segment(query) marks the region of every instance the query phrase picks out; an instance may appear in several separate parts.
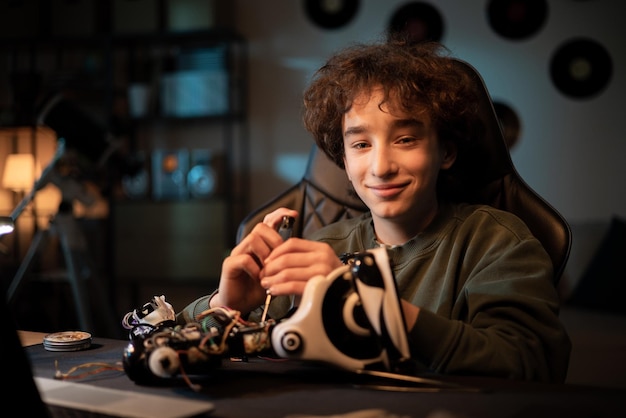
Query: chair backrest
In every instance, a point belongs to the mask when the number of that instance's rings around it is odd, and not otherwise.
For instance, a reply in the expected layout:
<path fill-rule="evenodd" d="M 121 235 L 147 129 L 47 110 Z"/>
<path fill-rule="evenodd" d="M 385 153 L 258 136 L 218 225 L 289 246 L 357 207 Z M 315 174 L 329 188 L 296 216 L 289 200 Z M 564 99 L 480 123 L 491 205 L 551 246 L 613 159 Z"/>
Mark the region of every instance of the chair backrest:
<path fill-rule="evenodd" d="M 502 130 L 489 93 L 480 74 L 469 63 L 455 59 L 456 64 L 469 73 L 474 81 L 479 97 L 480 113 L 485 129 L 472 160 L 472 164 L 465 173 L 477 187 L 471 201 L 490 205 L 514 213 L 526 223 L 533 234 L 542 244 L 552 259 L 554 270 L 554 284 L 558 283 L 564 271 L 571 248 L 571 229 L 562 215 L 527 185 L 515 169 L 503 136 Z M 331 162 L 325 154 L 313 146 L 304 176 L 299 182 L 251 213 L 241 222 L 237 235 L 237 243 L 268 213 L 281 206 L 299 210 L 300 217 L 294 226 L 294 236 L 306 237 L 316 229 L 336 221 L 357 216 L 368 209 L 355 195 L 344 171 Z"/>
<path fill-rule="evenodd" d="M 317 146 L 313 144 L 309 157 L 304 175 L 300 181 L 249 214 L 240 224 L 237 235 L 237 243 L 250 232 L 254 225 L 262 221 L 265 214 L 279 207 L 287 207 L 297 210 L 300 215 L 293 227 L 293 236 L 306 238 L 314 231 L 321 227 L 340 220 L 355 217 L 368 210 L 366 206 L 354 192 L 345 172 L 333 163 Z"/>

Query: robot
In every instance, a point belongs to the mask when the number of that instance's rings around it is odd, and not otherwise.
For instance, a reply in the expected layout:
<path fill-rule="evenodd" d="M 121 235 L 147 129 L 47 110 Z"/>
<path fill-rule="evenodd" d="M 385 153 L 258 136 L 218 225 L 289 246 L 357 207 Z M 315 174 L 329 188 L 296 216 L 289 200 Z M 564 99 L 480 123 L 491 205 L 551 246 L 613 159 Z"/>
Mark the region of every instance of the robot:
<path fill-rule="evenodd" d="M 345 265 L 325 276 L 315 276 L 308 281 L 298 307 L 292 315 L 277 322 L 271 318 L 260 322 L 250 322 L 242 318 L 240 312 L 223 307 L 210 309 L 197 316 L 196 321 L 182 326 L 176 325 L 174 311 L 164 296 L 156 297 L 141 307 L 126 314 L 122 321 L 125 328 L 129 329 L 129 343 L 123 353 L 124 370 L 129 378 L 139 384 L 152 384 L 177 378 L 206 373 L 220 366 L 222 358 L 264 354 L 280 358 L 320 362 L 351 371 L 377 370 L 394 373 L 407 374 L 412 369 L 406 326 L 386 249 L 382 247 L 360 253 L 350 254 Z"/>

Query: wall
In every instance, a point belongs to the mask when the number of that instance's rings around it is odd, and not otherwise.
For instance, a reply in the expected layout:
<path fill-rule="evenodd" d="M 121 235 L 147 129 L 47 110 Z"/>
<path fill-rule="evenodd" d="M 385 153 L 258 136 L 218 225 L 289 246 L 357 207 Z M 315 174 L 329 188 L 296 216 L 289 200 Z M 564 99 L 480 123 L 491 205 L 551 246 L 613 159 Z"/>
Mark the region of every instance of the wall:
<path fill-rule="evenodd" d="M 454 55 L 471 63 L 480 71 L 494 99 L 510 104 L 517 112 L 522 122 L 522 133 L 511 154 L 519 172 L 532 187 L 558 209 L 571 223 L 606 222 L 614 215 L 626 218 L 626 194 L 620 191 L 620 184 L 626 177 L 626 144 L 620 123 L 625 115 L 622 100 L 626 95 L 626 26 L 619 17 L 623 8 L 621 0 L 549 0 L 548 21 L 534 37 L 520 41 L 509 41 L 493 32 L 486 21 L 487 0 L 438 0 L 429 2 L 436 6 L 444 18 L 445 29 L 442 41 L 449 47 Z M 304 12 L 304 1 L 286 0 L 237 0 L 236 28 L 249 40 L 250 108 L 252 207 L 258 206 L 300 178 L 312 140 L 300 123 L 300 95 L 314 70 L 335 50 L 354 41 L 374 39 L 383 33 L 393 12 L 406 0 L 361 0 L 357 14 L 347 26 L 331 30 L 321 29 L 309 21 Z M 613 77 L 607 89 L 595 98 L 574 101 L 557 91 L 550 81 L 548 62 L 555 49 L 564 41 L 579 36 L 590 37 L 604 45 L 613 59 Z"/>

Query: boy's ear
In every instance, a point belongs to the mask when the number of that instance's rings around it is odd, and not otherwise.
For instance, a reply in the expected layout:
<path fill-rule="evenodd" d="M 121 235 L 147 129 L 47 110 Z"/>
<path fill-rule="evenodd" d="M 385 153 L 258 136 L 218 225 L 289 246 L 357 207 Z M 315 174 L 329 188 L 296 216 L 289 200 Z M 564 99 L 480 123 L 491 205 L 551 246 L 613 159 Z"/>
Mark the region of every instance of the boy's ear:
<path fill-rule="evenodd" d="M 456 144 L 451 141 L 446 141 L 443 147 L 443 156 L 441 168 L 444 169 L 448 169 L 452 166 L 455 161 L 457 156 L 457 152 L 458 148 L 457 148 Z"/>

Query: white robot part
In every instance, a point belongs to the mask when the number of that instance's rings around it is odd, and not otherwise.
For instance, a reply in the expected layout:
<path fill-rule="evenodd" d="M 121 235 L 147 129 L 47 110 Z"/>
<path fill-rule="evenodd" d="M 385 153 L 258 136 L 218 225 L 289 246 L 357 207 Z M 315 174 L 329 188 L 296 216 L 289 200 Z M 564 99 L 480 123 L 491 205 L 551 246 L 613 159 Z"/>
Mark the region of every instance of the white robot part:
<path fill-rule="evenodd" d="M 386 249 L 381 247 L 354 256 L 353 262 L 335 270 L 327 276 L 316 276 L 307 283 L 299 307 L 292 316 L 274 326 L 271 337 L 272 346 L 280 357 L 324 362 L 352 371 L 371 369 L 382 365 L 384 369 L 391 370 L 395 365 L 411 358 L 405 323 L 394 279 Z"/>
<path fill-rule="evenodd" d="M 355 314 L 360 308 L 360 304 L 352 288 L 350 266 L 342 266 L 327 276 L 316 276 L 308 281 L 299 306 L 293 316 L 277 324 L 272 331 L 271 338 L 273 348 L 279 356 L 285 358 L 325 362 L 350 371 L 362 370 L 373 364 L 384 362 L 384 351 L 378 350 L 370 330 L 355 318 Z M 368 340 L 368 345 L 362 342 Z"/>
<path fill-rule="evenodd" d="M 383 246 L 366 251 L 373 256 L 375 261 L 375 266 L 371 265 L 369 267 L 381 274 L 368 277 L 364 275 L 355 274 L 355 285 L 369 321 L 378 337 L 384 339 L 388 338 L 402 360 L 410 359 L 410 350 L 404 318 L 396 288 L 396 284 L 388 257 L 387 251 Z M 371 259 L 364 257 L 361 262 L 370 263 Z"/>

